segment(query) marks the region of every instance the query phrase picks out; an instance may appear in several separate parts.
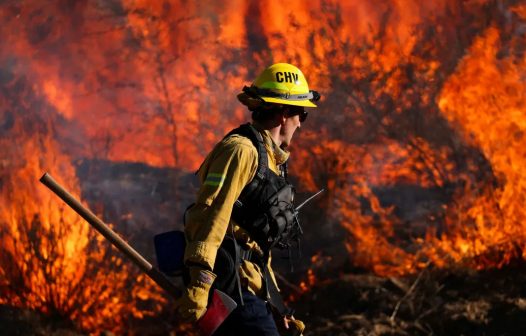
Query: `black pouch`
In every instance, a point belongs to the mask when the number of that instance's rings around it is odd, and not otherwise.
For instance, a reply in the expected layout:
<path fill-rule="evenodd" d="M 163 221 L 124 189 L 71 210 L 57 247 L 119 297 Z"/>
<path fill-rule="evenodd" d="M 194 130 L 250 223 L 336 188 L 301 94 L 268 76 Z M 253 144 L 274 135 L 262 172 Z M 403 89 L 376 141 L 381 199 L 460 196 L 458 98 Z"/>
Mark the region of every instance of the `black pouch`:
<path fill-rule="evenodd" d="M 234 241 L 230 236 L 226 236 L 218 250 L 213 271 L 217 276 L 215 282 L 214 280 L 213 288 L 217 289 L 234 298 L 237 298 L 236 266 L 235 259 L 236 254 Z"/>

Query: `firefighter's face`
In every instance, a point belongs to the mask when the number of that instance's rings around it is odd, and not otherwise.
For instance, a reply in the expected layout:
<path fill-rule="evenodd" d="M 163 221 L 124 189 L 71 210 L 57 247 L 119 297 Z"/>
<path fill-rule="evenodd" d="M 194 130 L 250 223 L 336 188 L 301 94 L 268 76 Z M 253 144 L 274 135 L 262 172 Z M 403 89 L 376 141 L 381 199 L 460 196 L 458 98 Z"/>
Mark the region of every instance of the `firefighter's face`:
<path fill-rule="evenodd" d="M 293 136 L 296 130 L 301 127 L 300 114 L 295 111 L 291 111 L 286 109 L 283 118 L 281 130 L 280 132 L 281 136 L 281 147 L 284 148 L 288 147 L 290 144 Z"/>

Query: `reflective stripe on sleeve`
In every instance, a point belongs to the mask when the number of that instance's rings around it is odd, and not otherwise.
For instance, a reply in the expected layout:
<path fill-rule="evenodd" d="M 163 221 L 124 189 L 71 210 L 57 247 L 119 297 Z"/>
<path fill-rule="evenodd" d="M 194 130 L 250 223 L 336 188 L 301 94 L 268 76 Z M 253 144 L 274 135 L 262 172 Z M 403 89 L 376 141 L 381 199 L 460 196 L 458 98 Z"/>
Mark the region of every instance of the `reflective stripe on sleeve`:
<path fill-rule="evenodd" d="M 216 173 L 209 173 L 206 178 L 204 182 L 204 185 L 213 186 L 218 186 L 218 187 L 222 186 L 225 179 L 225 175 L 220 174 Z"/>

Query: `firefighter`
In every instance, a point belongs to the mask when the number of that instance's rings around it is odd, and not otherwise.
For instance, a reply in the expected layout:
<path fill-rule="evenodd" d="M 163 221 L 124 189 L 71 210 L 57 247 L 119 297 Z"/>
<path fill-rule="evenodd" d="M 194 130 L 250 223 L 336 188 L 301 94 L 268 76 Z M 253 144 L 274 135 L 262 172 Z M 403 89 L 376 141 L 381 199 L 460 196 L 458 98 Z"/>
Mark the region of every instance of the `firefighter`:
<path fill-rule="evenodd" d="M 217 144 L 205 159 L 197 173 L 201 183 L 195 203 L 189 207 L 185 215 L 185 228 L 186 246 L 184 260 L 187 272 L 185 277 L 186 289 L 182 298 L 177 302 L 179 315 L 187 322 L 197 321 L 205 313 L 211 288 L 216 288 L 228 294 L 237 301 L 238 306 L 213 335 L 301 335 L 305 325 L 293 317 L 293 312 L 283 304 L 271 266 L 271 248 L 290 248 L 290 242 L 301 234 L 293 203 L 293 188 L 286 179 L 286 163 L 289 156 L 287 149 L 296 130 L 301 127 L 307 116 L 305 108 L 316 107 L 314 103 L 320 97 L 317 92 L 310 90 L 303 74 L 297 67 L 286 63 L 277 63 L 265 69 L 255 80 L 250 87 L 244 87 L 238 98 L 252 113 L 252 122 L 241 126 L 228 134 Z"/>

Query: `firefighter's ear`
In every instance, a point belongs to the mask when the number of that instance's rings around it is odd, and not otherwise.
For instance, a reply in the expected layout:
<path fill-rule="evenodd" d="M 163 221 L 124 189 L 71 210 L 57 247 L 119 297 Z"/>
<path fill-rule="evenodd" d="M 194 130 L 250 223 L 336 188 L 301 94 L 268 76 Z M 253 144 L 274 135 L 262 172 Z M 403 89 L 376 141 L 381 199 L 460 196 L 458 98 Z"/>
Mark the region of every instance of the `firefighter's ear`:
<path fill-rule="evenodd" d="M 288 110 L 285 106 L 281 111 L 280 116 L 280 124 L 282 127 L 284 126 L 287 119 L 287 114 Z"/>

